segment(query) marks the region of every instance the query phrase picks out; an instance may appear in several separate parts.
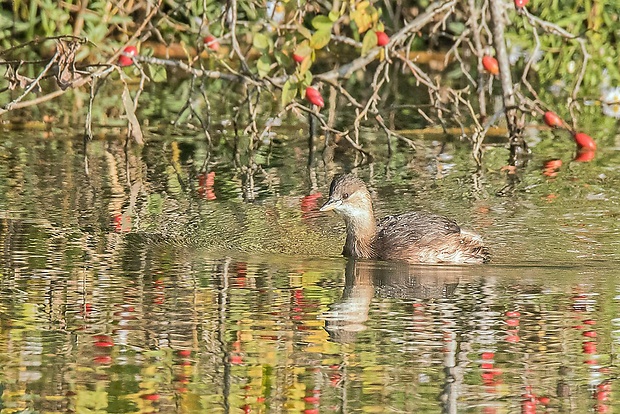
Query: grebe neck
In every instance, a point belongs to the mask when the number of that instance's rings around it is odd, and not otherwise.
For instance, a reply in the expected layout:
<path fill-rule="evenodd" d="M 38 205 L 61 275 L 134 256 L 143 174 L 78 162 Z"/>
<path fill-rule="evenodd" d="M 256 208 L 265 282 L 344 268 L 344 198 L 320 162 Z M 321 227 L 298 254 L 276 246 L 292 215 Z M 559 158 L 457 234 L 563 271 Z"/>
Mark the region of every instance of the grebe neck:
<path fill-rule="evenodd" d="M 343 253 L 345 256 L 357 258 L 375 258 L 377 255 L 376 246 L 377 226 L 371 204 L 367 204 L 361 208 L 350 209 L 344 216 L 346 227 L 347 236 Z"/>

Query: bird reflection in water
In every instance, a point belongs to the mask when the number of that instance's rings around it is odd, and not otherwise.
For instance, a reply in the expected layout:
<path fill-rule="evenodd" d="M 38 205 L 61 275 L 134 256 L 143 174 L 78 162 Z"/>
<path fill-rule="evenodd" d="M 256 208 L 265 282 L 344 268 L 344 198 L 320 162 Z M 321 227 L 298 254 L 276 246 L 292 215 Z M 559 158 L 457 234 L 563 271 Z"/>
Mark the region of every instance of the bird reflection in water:
<path fill-rule="evenodd" d="M 447 298 L 452 296 L 459 282 L 466 274 L 470 274 L 471 268 L 454 266 L 412 265 L 405 263 L 382 262 L 350 259 L 346 265 L 345 284 L 342 300 L 331 305 L 329 310 L 321 316 L 325 323 L 325 328 L 333 341 L 341 343 L 352 343 L 356 341 L 357 333 L 365 330 L 371 304 L 373 297 L 392 298 L 405 300 L 441 298 Z"/>

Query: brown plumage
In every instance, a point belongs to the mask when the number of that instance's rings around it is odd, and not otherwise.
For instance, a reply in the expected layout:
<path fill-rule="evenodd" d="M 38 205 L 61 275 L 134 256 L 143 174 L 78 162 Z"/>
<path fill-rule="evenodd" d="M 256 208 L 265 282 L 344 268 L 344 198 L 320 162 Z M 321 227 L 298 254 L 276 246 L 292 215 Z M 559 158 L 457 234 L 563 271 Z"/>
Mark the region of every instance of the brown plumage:
<path fill-rule="evenodd" d="M 430 213 L 420 212 L 410 212 L 399 215 L 386 217 L 377 223 L 374 217 L 371 196 L 364 182 L 350 173 L 334 178 L 330 187 L 329 200 L 321 207 L 320 211 L 333 210 L 342 215 L 345 221 L 347 234 L 343 255 L 348 257 L 405 261 L 412 263 L 482 263 L 489 261 L 489 252 L 477 234 L 463 230 L 451 219 Z"/>

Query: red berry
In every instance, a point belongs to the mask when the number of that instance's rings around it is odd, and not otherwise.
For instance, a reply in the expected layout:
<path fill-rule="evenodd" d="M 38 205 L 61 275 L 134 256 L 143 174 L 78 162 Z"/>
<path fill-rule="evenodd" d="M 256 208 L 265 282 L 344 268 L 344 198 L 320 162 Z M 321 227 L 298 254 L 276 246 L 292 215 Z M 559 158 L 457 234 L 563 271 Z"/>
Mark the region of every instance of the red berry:
<path fill-rule="evenodd" d="M 529 3 L 529 0 L 514 0 L 514 4 L 517 9 L 521 8 L 525 6 Z"/>
<path fill-rule="evenodd" d="M 583 352 L 587 354 L 595 354 L 596 352 L 596 344 L 593 342 L 585 342 L 583 345 Z"/>
<path fill-rule="evenodd" d="M 93 338 L 94 339 L 97 341 L 107 341 L 111 342 L 112 340 L 110 336 L 104 334 L 100 334 L 98 335 L 94 335 Z"/>
<path fill-rule="evenodd" d="M 535 402 L 530 400 L 527 400 L 522 402 L 522 407 L 521 412 L 524 414 L 535 414 L 536 412 L 536 406 Z"/>
<path fill-rule="evenodd" d="M 562 165 L 562 160 L 558 159 L 553 159 L 546 161 L 544 164 L 543 171 L 543 175 L 544 175 L 548 177 L 553 177 L 557 176 L 557 172 L 560 168 Z"/>
<path fill-rule="evenodd" d="M 490 56 L 487 55 L 482 58 L 482 63 L 485 70 L 494 75 L 498 75 L 499 73 L 499 66 L 497 61 L 494 57 Z"/>
<path fill-rule="evenodd" d="M 133 57 L 135 57 L 138 53 L 137 48 L 134 46 L 126 46 L 119 57 L 118 61 L 118 65 L 122 67 L 132 65 L 133 63 Z"/>
<path fill-rule="evenodd" d="M 93 358 L 93 361 L 98 364 L 108 364 L 112 363 L 113 360 L 111 356 L 105 355 L 101 355 Z"/>
<path fill-rule="evenodd" d="M 530 392 L 527 392 L 521 395 L 524 400 L 533 401 L 536 399 L 535 395 Z"/>
<path fill-rule="evenodd" d="M 298 63 L 302 63 L 305 58 L 304 56 L 294 53 L 293 53 L 292 57 L 295 62 Z"/>
<path fill-rule="evenodd" d="M 545 406 L 548 406 L 550 402 L 550 398 L 546 396 L 540 396 L 542 397 L 538 397 L 538 402 Z"/>
<path fill-rule="evenodd" d="M 545 162 L 544 167 L 545 169 L 550 170 L 557 170 L 561 167 L 563 163 L 561 159 L 552 159 Z"/>
<path fill-rule="evenodd" d="M 219 49 L 220 45 L 216 38 L 212 35 L 207 35 L 203 40 L 205 45 L 210 49 L 214 51 L 220 50 Z"/>
<path fill-rule="evenodd" d="M 311 103 L 321 108 L 324 106 L 324 101 L 320 93 L 315 88 L 311 87 L 307 87 L 306 90 L 306 99 Z"/>
<path fill-rule="evenodd" d="M 574 161 L 579 162 L 589 162 L 593 160 L 595 156 L 595 151 L 584 149 L 579 151 L 574 159 Z"/>
<path fill-rule="evenodd" d="M 381 31 L 376 31 L 375 33 L 377 37 L 377 45 L 382 47 L 388 44 L 390 39 L 389 38 L 389 37 L 385 32 Z"/>
<path fill-rule="evenodd" d="M 598 392 L 596 393 L 596 397 L 598 401 L 608 401 L 610 397 L 609 392 L 602 391 L 604 392 Z"/>
<path fill-rule="evenodd" d="M 160 398 L 159 394 L 155 394 L 155 393 L 153 394 L 147 394 L 141 395 L 141 398 L 148 401 L 158 401 Z"/>
<path fill-rule="evenodd" d="M 596 145 L 593 139 L 588 135 L 584 133 L 579 132 L 574 134 L 574 138 L 576 143 L 577 143 L 577 146 L 581 149 L 592 151 L 596 150 Z"/>
<path fill-rule="evenodd" d="M 133 59 L 129 57 L 120 55 L 118 58 L 118 66 L 128 66 L 132 64 L 133 63 Z"/>
<path fill-rule="evenodd" d="M 310 404 L 316 404 L 320 403 L 320 398 L 316 396 L 306 396 L 305 398 L 304 396 L 304 401 Z"/>
<path fill-rule="evenodd" d="M 553 112 L 549 111 L 544 113 L 544 122 L 550 127 L 561 127 L 563 124 L 561 118 L 556 114 Z"/>

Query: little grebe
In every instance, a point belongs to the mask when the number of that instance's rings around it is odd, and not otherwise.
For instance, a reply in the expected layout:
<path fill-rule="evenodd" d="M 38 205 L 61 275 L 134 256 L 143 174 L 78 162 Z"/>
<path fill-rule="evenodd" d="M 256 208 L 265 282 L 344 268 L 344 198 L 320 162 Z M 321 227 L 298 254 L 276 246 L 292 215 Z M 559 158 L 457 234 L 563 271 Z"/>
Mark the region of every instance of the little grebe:
<path fill-rule="evenodd" d="M 342 254 L 346 257 L 405 261 L 412 263 L 482 263 L 489 261 L 489 253 L 479 235 L 463 230 L 451 219 L 438 215 L 422 212 L 410 212 L 399 215 L 386 217 L 377 223 L 374 216 L 370 193 L 362 180 L 350 174 L 347 174 L 334 178 L 331 184 L 328 201 L 321 207 L 320 212 L 333 210 L 343 216 L 346 224 L 347 237 Z"/>

